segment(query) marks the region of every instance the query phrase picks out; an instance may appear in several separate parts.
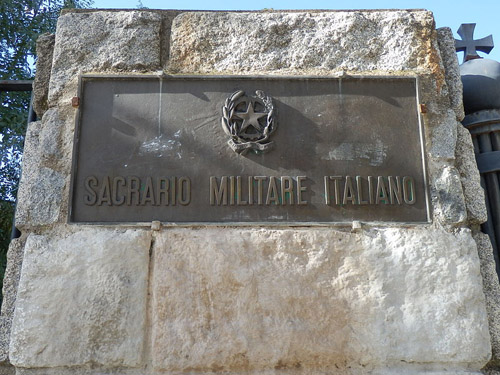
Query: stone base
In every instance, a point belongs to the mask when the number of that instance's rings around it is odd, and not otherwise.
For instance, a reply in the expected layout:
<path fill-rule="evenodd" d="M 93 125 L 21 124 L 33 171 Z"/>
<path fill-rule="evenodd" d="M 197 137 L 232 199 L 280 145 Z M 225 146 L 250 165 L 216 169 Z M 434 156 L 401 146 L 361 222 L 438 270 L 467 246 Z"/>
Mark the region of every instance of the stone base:
<path fill-rule="evenodd" d="M 17 367 L 53 367 L 91 365 L 142 368 L 151 360 L 151 371 L 177 373 L 193 371 L 252 372 L 282 370 L 316 372 L 372 371 L 392 363 L 440 363 L 447 368 L 463 363 L 479 368 L 487 362 L 490 350 L 476 247 L 468 229 L 454 233 L 429 228 L 411 229 L 371 229 L 356 233 L 330 229 L 289 229 L 285 230 L 212 228 L 200 229 L 164 229 L 160 232 L 70 227 L 47 235 L 29 235 L 26 244 L 23 271 L 19 286 L 10 347 L 10 360 Z M 48 346 L 47 337 L 57 337 Z"/>

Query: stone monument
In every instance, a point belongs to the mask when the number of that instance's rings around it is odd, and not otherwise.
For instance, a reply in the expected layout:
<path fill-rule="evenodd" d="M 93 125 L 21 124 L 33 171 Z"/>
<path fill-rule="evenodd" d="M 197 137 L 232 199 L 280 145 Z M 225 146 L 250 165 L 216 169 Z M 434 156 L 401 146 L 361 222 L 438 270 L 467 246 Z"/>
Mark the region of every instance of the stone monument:
<path fill-rule="evenodd" d="M 44 36 L 38 70 L 51 73 L 37 83 L 35 103 L 40 121 L 29 124 L 15 224 L 23 234 L 11 244 L 2 317 L 2 358 L 18 374 L 191 374 L 220 373 L 265 374 L 477 374 L 490 360 L 495 333 L 493 300 L 483 292 L 483 277 L 494 288 L 490 243 L 478 228 L 487 218 L 470 136 L 460 123 L 463 117 L 462 88 L 451 30 L 436 30 L 432 13 L 425 10 L 352 11 L 285 11 L 237 12 L 71 10 L 60 16 L 55 37 Z"/>

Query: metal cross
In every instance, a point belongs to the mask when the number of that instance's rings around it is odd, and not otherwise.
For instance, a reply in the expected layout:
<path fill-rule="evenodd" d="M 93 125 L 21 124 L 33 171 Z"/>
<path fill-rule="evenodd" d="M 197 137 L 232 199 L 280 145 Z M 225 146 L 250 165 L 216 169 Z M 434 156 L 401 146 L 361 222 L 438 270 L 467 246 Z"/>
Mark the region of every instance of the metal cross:
<path fill-rule="evenodd" d="M 455 47 L 457 52 L 464 51 L 464 58 L 463 63 L 473 59 L 480 58 L 476 51 L 477 50 L 482 52 L 489 53 L 494 47 L 492 35 L 482 38 L 483 39 L 474 40 L 473 36 L 476 23 L 471 23 L 469 24 L 461 24 L 457 32 L 461 36 L 462 40 L 455 39 Z"/>

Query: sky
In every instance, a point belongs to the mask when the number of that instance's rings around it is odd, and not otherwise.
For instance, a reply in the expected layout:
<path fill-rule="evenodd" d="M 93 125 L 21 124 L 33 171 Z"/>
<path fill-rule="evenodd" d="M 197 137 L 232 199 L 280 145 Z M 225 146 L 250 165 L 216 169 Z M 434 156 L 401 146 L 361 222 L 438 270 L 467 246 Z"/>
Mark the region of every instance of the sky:
<path fill-rule="evenodd" d="M 477 23 L 473 39 L 479 39 L 492 34 L 496 46 L 489 55 L 479 52 L 480 56 L 500 61 L 500 0 L 457 0 L 453 1 L 445 0 L 420 0 L 416 1 L 410 0 L 352 0 L 348 1 L 322 0 L 264 0 L 240 1 L 214 0 L 209 1 L 195 0 L 94 0 L 93 8 L 136 8 L 142 6 L 152 9 L 223 10 L 259 10 L 272 8 L 277 10 L 288 9 L 415 9 L 427 9 L 433 12 L 437 27 L 450 27 L 454 33 L 455 38 L 459 38 L 457 30 L 462 23 Z M 462 62 L 463 53 L 459 53 L 459 61 Z"/>

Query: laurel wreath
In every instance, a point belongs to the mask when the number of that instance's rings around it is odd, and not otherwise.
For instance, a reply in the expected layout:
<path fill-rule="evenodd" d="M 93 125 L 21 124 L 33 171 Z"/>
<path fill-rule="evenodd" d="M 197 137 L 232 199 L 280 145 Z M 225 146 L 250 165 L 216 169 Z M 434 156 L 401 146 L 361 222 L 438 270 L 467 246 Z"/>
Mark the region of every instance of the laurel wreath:
<path fill-rule="evenodd" d="M 245 92 L 241 90 L 235 92 L 227 98 L 223 107 L 222 108 L 222 126 L 225 133 L 230 136 L 234 142 L 241 144 L 262 143 L 268 140 L 269 136 L 274 130 L 274 108 L 271 97 L 267 96 L 263 91 L 259 90 L 255 91 L 256 97 L 263 101 L 267 114 L 266 125 L 263 130 L 262 137 L 255 141 L 248 141 L 240 137 L 240 134 L 236 122 L 232 120 L 236 107 L 238 99 L 244 96 Z"/>

